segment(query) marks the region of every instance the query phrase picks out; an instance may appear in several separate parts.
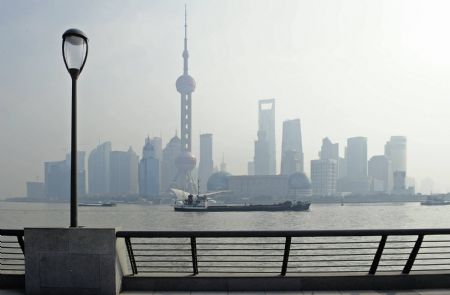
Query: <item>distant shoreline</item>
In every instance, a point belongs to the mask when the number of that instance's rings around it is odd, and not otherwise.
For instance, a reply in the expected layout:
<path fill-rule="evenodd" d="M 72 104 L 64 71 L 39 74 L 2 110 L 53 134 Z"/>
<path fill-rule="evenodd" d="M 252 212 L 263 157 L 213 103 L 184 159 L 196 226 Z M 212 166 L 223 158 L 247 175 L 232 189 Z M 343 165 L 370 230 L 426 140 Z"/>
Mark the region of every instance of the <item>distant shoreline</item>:
<path fill-rule="evenodd" d="M 344 198 L 340 197 L 321 197 L 317 196 L 313 197 L 299 199 L 302 201 L 307 201 L 318 204 L 352 204 L 359 203 L 363 204 L 368 203 L 415 203 L 420 202 L 426 199 L 425 195 L 402 196 L 369 195 L 365 196 L 348 196 Z M 23 197 L 17 197 L 15 198 L 9 198 L 0 200 L 0 202 L 35 203 L 69 203 L 69 200 L 51 200 L 35 199 Z M 133 199 L 128 201 L 124 200 L 118 201 L 111 198 L 100 199 L 84 198 L 80 198 L 79 203 L 114 202 L 128 204 L 147 205 L 145 206 L 151 205 L 151 202 L 147 203 L 137 202 Z M 249 203 L 253 204 L 266 203 L 264 202 L 258 202 L 258 200 L 245 200 L 240 203 Z M 234 202 L 229 204 L 238 204 L 235 199 Z M 158 203 L 153 205 L 159 205 Z"/>

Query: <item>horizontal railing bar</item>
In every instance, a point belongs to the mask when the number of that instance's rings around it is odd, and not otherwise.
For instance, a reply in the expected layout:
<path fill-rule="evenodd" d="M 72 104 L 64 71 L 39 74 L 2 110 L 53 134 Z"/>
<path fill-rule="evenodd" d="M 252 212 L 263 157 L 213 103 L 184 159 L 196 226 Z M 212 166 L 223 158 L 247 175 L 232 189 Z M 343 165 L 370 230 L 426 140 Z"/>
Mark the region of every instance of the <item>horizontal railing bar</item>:
<path fill-rule="evenodd" d="M 450 243 L 450 240 L 424 240 L 423 243 L 445 243 L 443 242 L 447 243 Z"/>
<path fill-rule="evenodd" d="M 445 272 L 450 271 L 450 269 L 436 268 L 423 268 L 421 269 L 414 269 L 410 271 L 413 271 L 418 272 L 422 271 L 433 272 Z"/>
<path fill-rule="evenodd" d="M 192 256 L 187 254 L 185 255 L 181 254 L 165 255 L 167 254 L 155 255 L 150 255 L 138 254 L 133 255 L 136 257 L 190 257 Z"/>
<path fill-rule="evenodd" d="M 343 262 L 347 261 L 364 262 L 371 262 L 374 260 L 372 259 L 333 259 L 321 260 L 316 259 L 312 260 L 292 260 L 288 261 L 291 263 L 295 263 L 312 262 Z"/>
<path fill-rule="evenodd" d="M 326 257 L 333 256 L 331 257 L 353 256 L 357 255 L 360 256 L 373 256 L 373 253 L 340 253 L 336 254 L 290 254 L 290 256 L 309 257 Z"/>
<path fill-rule="evenodd" d="M 192 274 L 192 271 L 188 272 L 172 271 L 139 271 L 139 273 L 153 273 L 164 274 L 168 273 L 185 274 Z"/>
<path fill-rule="evenodd" d="M 206 271 L 204 270 L 200 273 L 227 273 L 232 274 L 234 273 L 239 274 L 243 274 L 245 273 L 252 274 L 268 273 L 272 274 L 274 273 L 279 274 L 279 271 L 227 271 L 218 271 L 220 270 L 214 271 Z"/>
<path fill-rule="evenodd" d="M 285 250 L 281 248 L 274 249 L 272 248 L 221 248 L 217 249 L 211 248 L 197 248 L 198 251 L 238 251 L 281 251 Z"/>
<path fill-rule="evenodd" d="M 450 248 L 450 245 L 436 245 L 434 246 L 421 246 L 421 250 L 423 248 L 442 248 L 440 249 L 445 248 Z"/>
<path fill-rule="evenodd" d="M 242 257 L 240 256 L 249 257 L 264 257 L 268 256 L 275 257 L 281 256 L 282 257 L 284 255 L 272 254 L 228 254 L 230 255 L 224 254 L 199 254 L 198 257 Z"/>
<path fill-rule="evenodd" d="M 336 237 L 340 236 L 344 237 L 353 236 L 380 236 L 384 235 L 393 236 L 424 235 L 450 235 L 450 228 L 442 229 L 430 228 L 432 229 L 379 229 L 357 230 L 309 230 L 287 231 L 118 231 L 116 234 L 117 237 L 132 237 L 137 238 L 141 237 L 154 238 L 166 238 L 189 237 L 208 237 L 212 238 L 247 237 L 284 237 L 288 236 L 295 237 Z"/>
<path fill-rule="evenodd" d="M 23 236 L 24 234 L 24 230 L 22 229 L 0 229 L 0 236 Z"/>
<path fill-rule="evenodd" d="M 188 243 L 149 243 L 137 242 L 133 242 L 132 240 L 132 244 L 133 246 L 138 245 L 169 245 L 173 246 L 175 245 L 190 246 L 190 244 Z"/>
<path fill-rule="evenodd" d="M 188 248 L 180 249 L 168 248 L 166 249 L 162 248 L 154 249 L 150 249 L 134 248 L 133 246 L 133 251 L 136 252 L 141 251 L 152 252 L 152 251 L 156 252 L 161 251 L 168 251 L 166 252 L 175 251 L 190 251 L 190 249 Z"/>
<path fill-rule="evenodd" d="M 0 257 L 0 260 L 23 260 L 24 258 L 24 257 L 22 254 L 19 258 L 15 258 L 11 256 Z"/>
<path fill-rule="evenodd" d="M 4 265 L 9 266 L 7 265 L 14 266 L 24 266 L 24 264 L 22 263 L 0 263 L 0 265 Z"/>
<path fill-rule="evenodd" d="M 184 262 L 191 263 L 191 261 L 189 260 L 136 260 L 135 259 L 136 263 L 141 262 L 160 262 L 167 263 L 172 262 L 176 263 L 181 262 L 179 263 Z"/>
<path fill-rule="evenodd" d="M 293 274 L 304 273 L 310 274 L 315 273 L 367 273 L 367 270 L 363 269 L 365 270 L 344 270 L 328 271 L 324 270 L 320 271 L 295 271 L 289 270 L 289 273 Z"/>
<path fill-rule="evenodd" d="M 333 248 L 329 247 L 331 248 L 291 248 L 291 251 L 295 250 L 300 251 L 318 251 L 335 250 L 375 250 L 378 248 L 376 247 L 347 247 Z M 409 248 L 404 248 L 407 249 Z"/>
<path fill-rule="evenodd" d="M 433 257 L 421 257 L 423 258 L 418 258 L 414 261 L 429 260 L 450 260 L 450 257 L 437 257 L 439 258 Z"/>
<path fill-rule="evenodd" d="M 345 241 L 341 242 L 337 241 L 329 241 L 327 242 L 302 242 L 290 243 L 293 245 L 304 245 L 327 244 L 325 245 L 332 244 L 365 244 L 369 243 L 372 244 L 376 244 L 380 242 L 378 241 Z"/>
<path fill-rule="evenodd" d="M 154 263 L 165 263 L 164 265 L 166 265 L 176 267 L 182 266 L 186 264 L 193 263 L 190 261 L 172 261 L 168 262 L 154 261 L 136 261 L 136 265 L 147 266 L 155 266 L 158 264 L 153 264 Z M 178 264 L 173 264 L 176 263 Z M 151 264 L 149 263 L 153 263 Z M 162 265 L 164 264 L 160 264 Z"/>
<path fill-rule="evenodd" d="M 450 254 L 450 252 L 420 252 L 419 251 L 418 256 L 423 255 L 438 254 Z"/>
<path fill-rule="evenodd" d="M 0 244 L 18 244 L 17 240 L 0 240 Z"/>
<path fill-rule="evenodd" d="M 214 262 L 220 263 L 218 262 L 228 262 L 245 263 L 280 263 L 284 261 L 280 260 L 263 260 L 265 261 L 257 260 L 200 260 L 197 262 L 201 263 Z"/>
<path fill-rule="evenodd" d="M 141 272 L 141 269 L 145 269 L 149 268 L 154 269 L 163 268 L 180 269 L 192 269 L 192 265 L 186 265 L 186 267 L 170 265 L 158 265 L 152 266 L 154 265 L 148 266 L 142 265 L 138 265 L 139 269 L 139 272 Z"/>
<path fill-rule="evenodd" d="M 284 243 L 278 242 L 270 242 L 264 243 L 266 242 L 253 242 L 239 243 L 235 242 L 225 243 L 204 242 L 200 242 L 196 244 L 199 245 L 284 245 Z"/>
<path fill-rule="evenodd" d="M 372 265 L 370 264 L 363 264 L 365 265 L 360 264 L 358 265 L 316 265 L 308 266 L 310 265 L 295 266 L 291 266 L 291 268 L 305 269 L 324 268 L 360 268 L 369 267 Z"/>

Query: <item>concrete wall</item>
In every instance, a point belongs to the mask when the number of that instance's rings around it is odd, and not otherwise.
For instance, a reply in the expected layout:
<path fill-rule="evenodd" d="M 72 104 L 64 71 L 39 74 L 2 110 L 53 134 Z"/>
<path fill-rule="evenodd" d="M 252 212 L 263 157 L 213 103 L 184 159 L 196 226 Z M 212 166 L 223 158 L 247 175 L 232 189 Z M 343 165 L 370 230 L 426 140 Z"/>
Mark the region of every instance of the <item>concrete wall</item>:
<path fill-rule="evenodd" d="M 115 229 L 71 228 L 25 228 L 25 285 L 27 294 L 63 294 L 67 295 L 74 294 L 103 294 L 107 295 L 118 294 L 121 286 L 122 270 L 117 255 Z"/>

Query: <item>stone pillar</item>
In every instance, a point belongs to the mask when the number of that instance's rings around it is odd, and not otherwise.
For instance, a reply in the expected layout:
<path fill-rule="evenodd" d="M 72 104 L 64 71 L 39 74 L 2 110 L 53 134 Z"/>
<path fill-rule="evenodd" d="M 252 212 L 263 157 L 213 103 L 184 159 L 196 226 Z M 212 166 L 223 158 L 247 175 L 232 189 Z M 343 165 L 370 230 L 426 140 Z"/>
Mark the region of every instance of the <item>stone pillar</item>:
<path fill-rule="evenodd" d="M 94 294 L 117 295 L 120 291 L 122 274 L 116 248 L 115 229 L 77 228 L 26 228 L 24 236 L 25 240 L 25 278 L 26 294 L 34 295 L 43 294 L 49 295 L 54 294 Z"/>

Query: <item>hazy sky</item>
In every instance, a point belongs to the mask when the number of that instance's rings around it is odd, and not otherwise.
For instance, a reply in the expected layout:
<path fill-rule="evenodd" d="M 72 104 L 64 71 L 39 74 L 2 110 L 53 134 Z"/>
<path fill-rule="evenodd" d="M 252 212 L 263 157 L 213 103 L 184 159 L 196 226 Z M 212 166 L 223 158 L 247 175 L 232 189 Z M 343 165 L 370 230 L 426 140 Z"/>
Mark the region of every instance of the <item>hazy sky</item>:
<path fill-rule="evenodd" d="M 316 158 L 323 136 L 340 143 L 341 156 L 348 136 L 368 136 L 369 156 L 383 153 L 384 144 L 391 135 L 405 135 L 408 139 L 408 175 L 416 178 L 418 185 L 424 177 L 434 178 L 436 191 L 450 191 L 450 83 L 449 1 L 263 1 L 259 0 L 195 1 L 188 0 L 190 72 L 198 84 L 193 96 L 193 150 L 198 155 L 199 133 L 213 132 L 215 164 L 219 164 L 223 152 L 230 172 L 234 174 L 246 173 L 247 161 L 252 160 L 257 128 L 257 99 L 276 98 L 277 164 L 279 170 L 282 120 L 301 118 L 306 169 L 309 175 L 309 161 Z M 164 146 L 179 127 L 180 98 L 175 88 L 175 81 L 182 72 L 182 61 L 184 1 L 24 1 L 2 0 L 0 6 L 0 197 L 24 195 L 26 180 L 43 179 L 43 162 L 63 159 L 70 145 L 70 78 L 64 66 L 61 51 L 61 35 L 68 28 L 75 27 L 84 31 L 90 39 L 88 60 L 79 80 L 78 107 L 79 149 L 89 152 L 101 141 L 110 140 L 115 150 L 123 150 L 131 146 L 141 155 L 145 136 L 162 136 Z"/>

